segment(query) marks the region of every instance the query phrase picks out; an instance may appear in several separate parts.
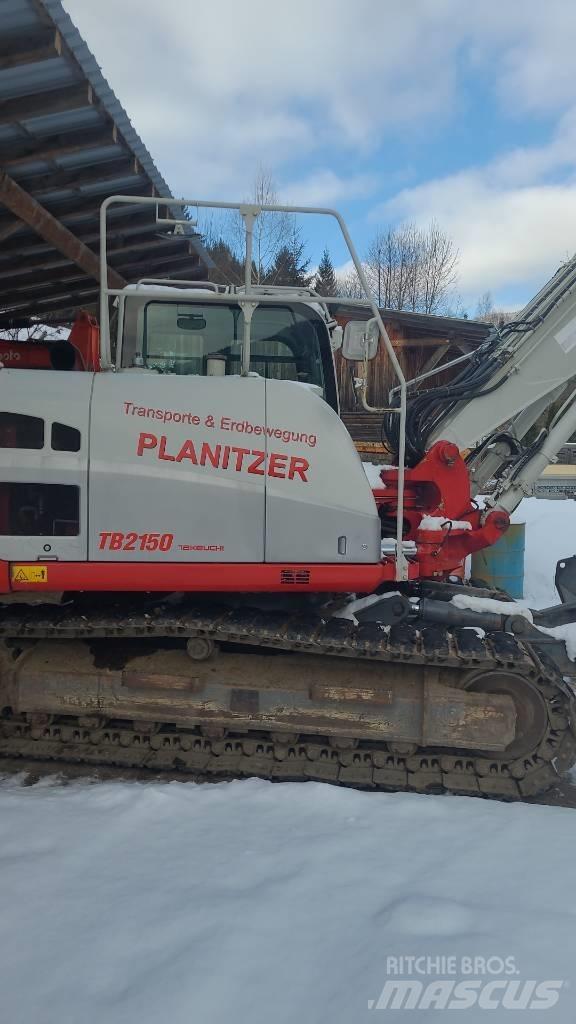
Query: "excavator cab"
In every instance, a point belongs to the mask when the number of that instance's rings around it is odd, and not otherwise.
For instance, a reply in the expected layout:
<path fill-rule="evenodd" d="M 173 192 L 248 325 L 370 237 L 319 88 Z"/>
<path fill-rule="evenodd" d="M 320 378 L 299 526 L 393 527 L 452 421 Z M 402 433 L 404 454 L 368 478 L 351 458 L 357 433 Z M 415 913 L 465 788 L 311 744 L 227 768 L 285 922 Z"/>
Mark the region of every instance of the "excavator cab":
<path fill-rule="evenodd" d="M 337 326 L 320 300 L 311 290 L 261 288 L 248 296 L 240 289 L 145 281 L 118 293 L 116 332 L 110 352 L 114 371 L 95 374 L 92 400 L 91 435 L 89 559 L 147 561 L 151 557 L 146 547 L 124 543 L 116 554 L 116 538 L 161 533 L 171 560 L 187 563 L 272 563 L 296 560 L 335 565 L 379 563 L 379 522 L 374 498 L 350 438 L 339 418 L 331 333 Z M 349 482 L 342 495 L 342 474 Z"/>
<path fill-rule="evenodd" d="M 142 369 L 165 375 L 212 377 L 239 376 L 241 371 L 244 330 L 244 312 L 231 289 L 224 289 L 219 293 L 191 286 L 187 288 L 157 282 L 158 294 L 139 295 L 145 286 L 128 286 L 120 304 L 114 355 L 116 370 Z M 284 303 L 259 305 L 253 311 L 251 322 L 251 345 L 249 373 L 267 380 L 285 380 L 310 386 L 338 412 L 338 400 L 327 311 L 310 300 L 314 297 L 312 292 L 296 301 L 288 294 Z M 213 295 L 221 295 L 224 301 L 214 302 Z M 210 300 L 203 300 L 203 290 Z"/>
<path fill-rule="evenodd" d="M 341 333 L 323 300 L 309 289 L 260 286 L 227 287 L 184 281 L 145 280 L 118 290 L 107 288 L 104 270 L 100 314 L 100 347 L 81 374 L 63 368 L 44 375 L 32 370 L 0 370 L 0 409 L 8 419 L 0 443 L 0 559 L 10 576 L 6 588 L 26 583 L 9 564 L 32 561 L 52 564 L 43 570 L 42 584 L 59 590 L 92 589 L 211 590 L 264 589 L 286 585 L 337 590 L 359 589 L 380 574 L 380 522 L 372 491 L 348 432 L 339 418 L 333 354 Z M 102 261 L 107 267 L 106 232 L 102 233 Z"/>

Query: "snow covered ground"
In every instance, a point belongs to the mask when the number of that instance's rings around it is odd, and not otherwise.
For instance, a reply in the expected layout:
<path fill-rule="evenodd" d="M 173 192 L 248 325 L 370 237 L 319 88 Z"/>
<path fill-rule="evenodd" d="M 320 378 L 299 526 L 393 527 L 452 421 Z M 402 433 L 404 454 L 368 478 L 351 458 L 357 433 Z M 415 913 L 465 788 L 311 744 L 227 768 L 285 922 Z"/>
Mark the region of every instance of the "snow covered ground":
<path fill-rule="evenodd" d="M 545 607 L 557 603 L 559 599 L 554 584 L 555 564 L 561 559 L 576 554 L 576 502 L 569 500 L 545 500 L 534 498 L 526 498 L 512 517 L 513 522 L 526 522 L 526 544 L 524 601 L 532 607 Z"/>
<path fill-rule="evenodd" d="M 0 926 L 0 1019 L 7 1024 L 211 1024 L 357 1024 L 388 1019 L 394 997 L 385 984 L 398 978 L 399 957 L 421 957 L 413 991 L 422 1000 L 430 983 L 443 979 L 439 1007 L 468 993 L 489 1003 L 527 993 L 537 1007 L 554 1000 L 557 1005 L 530 1015 L 530 1020 L 574 1023 L 574 1005 L 568 981 L 576 981 L 576 905 L 573 882 L 576 814 L 567 809 L 500 804 L 474 799 L 395 794 L 364 794 L 317 784 L 270 784 L 255 780 L 217 784 L 83 784 L 23 787 L 13 780 L 0 785 L 0 877 L 3 881 Z M 502 1006 L 495 1013 L 476 1005 L 449 1015 L 456 1021 L 505 1020 L 508 1014 Z M 441 1010 L 421 1008 L 416 1019 L 443 1019 Z M 381 1000 L 389 1009 L 368 1009 L 368 1002 Z M 473 979 L 477 988 L 461 989 Z"/>
<path fill-rule="evenodd" d="M 253 780 L 219 784 L 46 782 L 30 787 L 16 777 L 0 779 L 0 1024 L 292 1024 L 359 1024 L 402 1017 L 394 1007 L 407 1004 L 409 1019 L 432 1020 L 476 1021 L 516 1019 L 511 1006 L 519 1001 L 532 1021 L 573 1024 L 576 1014 L 576 899 L 573 888 L 576 812 L 558 807 L 503 804 L 468 798 L 350 792 L 319 784 L 271 784 Z M 555 560 L 576 550 L 573 503 L 530 501 L 521 506 L 527 522 L 527 595 L 532 603 L 545 605 L 555 600 L 552 582 Z"/>

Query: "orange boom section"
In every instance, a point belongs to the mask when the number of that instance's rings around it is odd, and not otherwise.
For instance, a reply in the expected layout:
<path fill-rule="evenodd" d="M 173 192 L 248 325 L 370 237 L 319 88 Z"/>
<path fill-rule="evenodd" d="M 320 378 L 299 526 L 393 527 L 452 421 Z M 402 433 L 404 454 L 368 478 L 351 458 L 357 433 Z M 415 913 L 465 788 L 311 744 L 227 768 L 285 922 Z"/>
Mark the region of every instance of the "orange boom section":
<path fill-rule="evenodd" d="M 60 369 L 59 360 L 64 349 L 72 347 L 73 362 L 69 368 L 77 370 L 95 371 L 100 369 L 99 344 L 99 329 L 97 320 L 87 312 L 80 310 L 66 340 L 37 341 L 33 339 L 0 339 L 0 363 L 9 369 Z"/>

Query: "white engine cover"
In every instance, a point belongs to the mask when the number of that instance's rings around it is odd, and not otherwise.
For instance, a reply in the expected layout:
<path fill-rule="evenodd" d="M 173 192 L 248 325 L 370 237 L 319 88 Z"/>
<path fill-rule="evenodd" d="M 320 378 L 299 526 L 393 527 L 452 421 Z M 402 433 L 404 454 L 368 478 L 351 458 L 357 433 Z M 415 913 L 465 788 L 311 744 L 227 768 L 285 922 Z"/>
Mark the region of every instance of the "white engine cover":
<path fill-rule="evenodd" d="M 154 555 L 170 561 L 372 563 L 380 559 L 380 527 L 372 493 L 351 438 L 336 414 L 313 389 L 290 381 L 265 380 L 258 377 L 181 377 L 126 370 L 116 374 L 96 374 L 92 406 L 90 466 L 90 559 L 108 560 L 113 557 L 131 561 L 150 560 L 151 554 L 137 545 L 117 552 L 103 536 L 107 534 L 167 534 L 174 538 L 169 550 Z"/>

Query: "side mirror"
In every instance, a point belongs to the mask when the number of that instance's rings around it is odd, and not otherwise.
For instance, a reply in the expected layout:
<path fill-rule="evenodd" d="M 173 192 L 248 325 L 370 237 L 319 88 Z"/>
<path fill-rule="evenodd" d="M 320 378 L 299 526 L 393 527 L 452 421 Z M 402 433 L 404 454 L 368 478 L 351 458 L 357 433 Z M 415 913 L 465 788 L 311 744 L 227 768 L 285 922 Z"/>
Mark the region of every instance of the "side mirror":
<path fill-rule="evenodd" d="M 377 355 L 380 335 L 377 319 L 373 318 L 367 321 L 349 321 L 344 328 L 342 354 L 347 360 L 354 361 L 372 360 Z"/>

